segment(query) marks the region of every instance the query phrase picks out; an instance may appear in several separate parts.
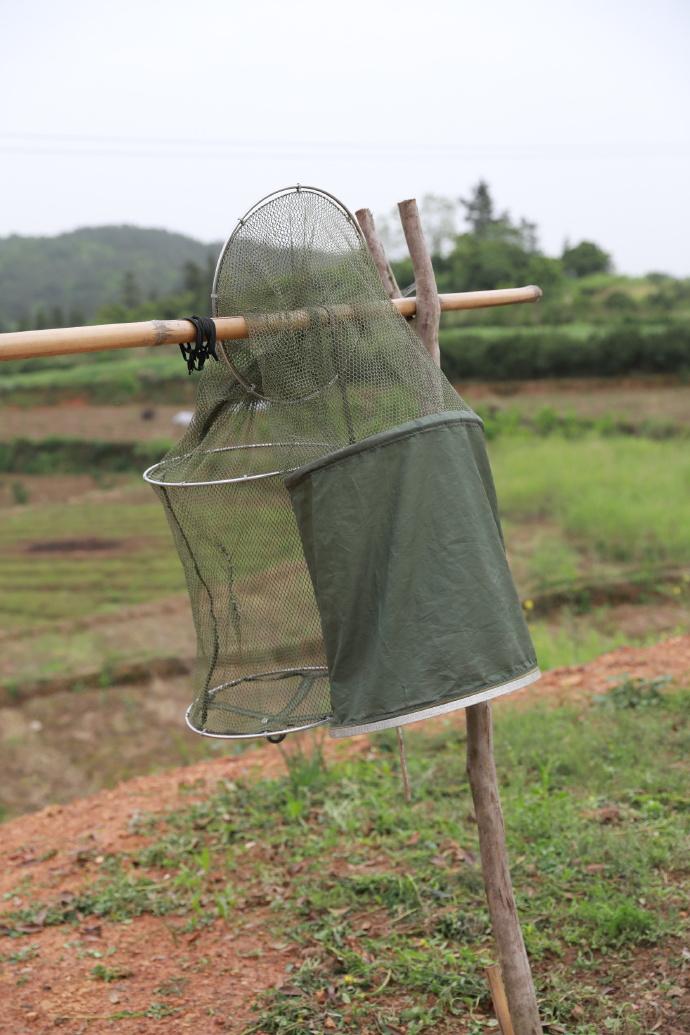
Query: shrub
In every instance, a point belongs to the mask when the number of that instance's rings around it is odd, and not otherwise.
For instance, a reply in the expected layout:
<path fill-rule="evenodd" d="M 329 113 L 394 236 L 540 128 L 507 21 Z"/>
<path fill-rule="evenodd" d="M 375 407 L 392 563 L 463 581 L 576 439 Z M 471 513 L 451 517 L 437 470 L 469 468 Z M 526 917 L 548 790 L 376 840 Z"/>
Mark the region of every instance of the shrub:
<path fill-rule="evenodd" d="M 0 444 L 0 471 L 12 473 L 38 474 L 93 473 L 99 472 L 122 473 L 134 470 L 141 471 L 161 457 L 169 449 L 170 443 L 155 440 L 141 443 L 93 441 L 52 437 L 39 442 L 18 438 Z M 12 489 L 16 503 L 26 503 L 29 497 L 19 498 L 20 493 L 27 493 L 21 483 L 16 482 Z"/>
<path fill-rule="evenodd" d="M 506 330 L 506 335 L 487 337 L 456 327 L 441 330 L 440 337 L 443 369 L 450 380 L 514 380 L 556 377 L 608 376 L 613 377 L 639 373 L 681 374 L 690 371 L 690 325 L 674 324 L 655 330 L 627 325 L 579 339 L 563 331 L 555 330 L 549 334 L 542 330 L 514 332 Z"/>

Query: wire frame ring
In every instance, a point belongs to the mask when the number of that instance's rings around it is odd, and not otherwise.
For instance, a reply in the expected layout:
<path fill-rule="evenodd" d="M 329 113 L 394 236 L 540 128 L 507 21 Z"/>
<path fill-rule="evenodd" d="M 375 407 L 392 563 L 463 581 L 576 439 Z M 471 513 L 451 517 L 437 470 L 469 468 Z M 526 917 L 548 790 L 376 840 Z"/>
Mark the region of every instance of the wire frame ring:
<path fill-rule="evenodd" d="M 211 296 L 212 316 L 218 318 L 218 283 L 224 260 L 230 247 L 249 219 L 264 207 L 280 198 L 295 194 L 306 193 L 315 195 L 326 200 L 345 217 L 354 229 L 361 243 L 367 249 L 366 241 L 354 215 L 338 198 L 323 189 L 306 185 L 296 184 L 271 192 L 252 205 L 241 218 L 221 249 L 214 273 Z M 248 394 L 261 401 L 278 403 L 282 405 L 299 404 L 313 399 L 323 391 L 337 382 L 338 374 L 323 386 L 305 395 L 292 399 L 279 399 L 261 394 L 252 383 L 245 378 L 232 360 L 226 342 L 218 341 L 217 350 L 224 363 L 228 366 L 233 376 Z M 327 321 L 330 325 L 330 314 L 327 306 L 319 306 L 327 313 Z"/>
<path fill-rule="evenodd" d="M 284 443 L 263 442 L 226 446 L 205 450 L 201 454 L 197 454 L 193 451 L 173 457 L 166 458 L 150 466 L 143 474 L 143 479 L 150 484 L 164 488 L 177 487 L 196 487 L 226 484 L 243 484 L 259 480 L 285 475 L 297 469 L 301 465 L 219 479 L 209 479 L 201 481 L 168 481 L 155 476 L 158 469 L 188 458 L 193 455 L 202 455 L 207 456 L 220 453 L 234 454 L 238 451 L 250 449 L 286 449 L 291 450 L 305 446 L 318 451 L 318 455 L 322 455 L 324 449 L 329 450 L 333 448 L 332 443 L 304 442 Z"/>
<path fill-rule="evenodd" d="M 201 729 L 193 724 L 191 716 L 194 705 L 190 705 L 185 714 L 185 721 L 190 730 L 207 737 L 219 739 L 242 739 L 246 740 L 260 738 L 281 737 L 289 733 L 301 732 L 328 724 L 330 720 L 330 715 L 323 715 L 317 718 L 302 722 L 298 725 L 287 725 L 280 729 L 259 731 L 250 733 L 237 733 L 227 734 Z M 213 688 L 209 695 L 211 699 L 220 692 L 246 682 L 252 682 L 259 678 L 279 680 L 307 674 L 315 677 L 328 678 L 328 670 L 326 666 L 310 666 L 296 668 L 272 670 L 248 676 L 239 677 Z"/>

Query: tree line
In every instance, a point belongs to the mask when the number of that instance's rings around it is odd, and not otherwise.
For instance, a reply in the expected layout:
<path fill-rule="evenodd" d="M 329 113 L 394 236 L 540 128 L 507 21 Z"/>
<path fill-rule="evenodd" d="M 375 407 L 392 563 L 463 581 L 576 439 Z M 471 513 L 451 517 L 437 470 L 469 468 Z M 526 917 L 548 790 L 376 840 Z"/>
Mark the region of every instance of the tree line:
<path fill-rule="evenodd" d="M 629 278 L 615 273 L 611 255 L 595 241 L 565 242 L 559 256 L 547 256 L 540 247 L 537 224 L 525 218 L 513 219 L 508 211 L 498 208 L 487 181 L 479 180 L 466 197 L 450 198 L 432 194 L 424 196 L 420 204 L 425 231 L 432 255 L 440 292 L 489 289 L 535 283 L 544 289 L 544 300 L 539 307 L 514 307 L 463 314 L 462 322 L 473 324 L 565 324 L 579 321 L 603 323 L 640 319 L 653 322 L 690 317 L 690 280 L 679 280 L 662 273 L 650 273 L 644 278 Z M 159 294 L 133 268 L 119 272 L 119 288 L 93 313 L 76 306 L 38 306 L 4 329 L 72 326 L 88 322 L 119 322 L 209 314 L 215 256 L 207 253 L 204 262 L 188 259 L 178 267 L 177 286 Z M 413 289 L 412 263 L 404 254 L 404 241 L 396 212 L 377 220 L 399 284 Z M 175 281 L 167 270 L 168 284 Z"/>

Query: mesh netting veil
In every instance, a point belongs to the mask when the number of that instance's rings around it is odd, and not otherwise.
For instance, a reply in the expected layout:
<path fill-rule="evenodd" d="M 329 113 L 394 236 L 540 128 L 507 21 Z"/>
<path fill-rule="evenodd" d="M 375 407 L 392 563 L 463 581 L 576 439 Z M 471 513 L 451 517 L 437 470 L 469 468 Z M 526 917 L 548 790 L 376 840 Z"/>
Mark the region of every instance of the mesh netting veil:
<path fill-rule="evenodd" d="M 537 666 L 505 559 L 480 422 L 446 380 L 387 297 L 355 220 L 338 201 L 322 191 L 303 187 L 280 191 L 259 203 L 241 221 L 221 253 L 214 283 L 213 315 L 246 317 L 250 337 L 217 345 L 220 361 L 206 366 L 200 376 L 195 415 L 184 438 L 146 474 L 162 500 L 185 571 L 197 635 L 196 695 L 187 720 L 196 731 L 217 736 L 275 735 L 331 721 L 337 733 L 402 722 L 428 708 L 449 704 L 529 678 Z M 478 637 L 463 629 L 463 571 L 473 585 L 479 576 L 492 631 Z M 403 643 L 416 628 L 418 645 L 436 627 L 421 669 Z M 437 617 L 452 583 L 455 617 L 449 626 Z M 438 559 L 426 556 L 423 540 L 432 534 Z M 433 527 L 444 511 L 450 520 L 448 528 Z M 449 482 L 464 486 L 444 500 Z M 426 509 L 419 499 L 421 486 L 431 499 Z M 463 529 L 464 545 L 458 554 L 458 528 Z"/>

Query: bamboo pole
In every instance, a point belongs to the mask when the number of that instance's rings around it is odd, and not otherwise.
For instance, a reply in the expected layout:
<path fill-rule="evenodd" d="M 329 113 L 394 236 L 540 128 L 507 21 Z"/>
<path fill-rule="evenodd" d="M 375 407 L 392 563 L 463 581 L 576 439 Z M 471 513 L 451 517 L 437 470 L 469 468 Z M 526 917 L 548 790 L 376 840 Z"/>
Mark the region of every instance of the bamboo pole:
<path fill-rule="evenodd" d="M 187 319 L 177 319 L 1 333 L 0 338 L 0 360 L 22 359 L 140 347 L 165 346 L 190 343 L 195 340 L 195 328 Z M 526 287 L 485 291 L 452 293 L 439 296 L 442 311 L 457 311 L 539 301 L 542 293 L 538 287 L 532 285 Z M 215 319 L 218 339 L 222 341 L 240 340 L 249 336 L 248 324 L 243 317 L 220 317 Z M 296 310 L 287 313 L 273 314 L 267 317 L 268 326 L 279 330 L 288 326 L 296 328 L 308 326 L 315 313 L 304 310 Z M 393 298 L 392 303 L 404 317 L 414 316 L 417 308 L 417 298 Z M 351 306 L 344 304 L 329 308 L 329 313 L 318 317 L 327 320 L 336 316 L 347 320 L 355 311 Z"/>
<path fill-rule="evenodd" d="M 401 293 L 394 274 L 388 260 L 382 243 L 377 231 L 371 209 L 364 208 L 356 211 L 355 215 L 375 264 L 388 297 L 392 299 L 400 297 Z"/>
<path fill-rule="evenodd" d="M 492 715 L 490 705 L 485 702 L 466 709 L 467 727 L 467 768 L 478 827 L 482 868 L 486 895 L 495 940 L 503 976 L 510 1015 L 515 1035 L 543 1035 L 529 962 L 525 948 L 514 898 L 509 868 L 504 826 L 493 751 Z M 437 290 L 430 256 L 425 241 L 415 200 L 411 199 L 400 203 L 399 210 L 414 269 L 418 295 L 418 332 L 429 352 L 440 366 L 438 335 L 441 306 L 429 296 Z"/>

